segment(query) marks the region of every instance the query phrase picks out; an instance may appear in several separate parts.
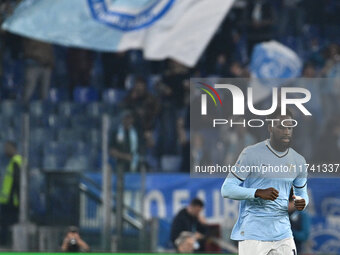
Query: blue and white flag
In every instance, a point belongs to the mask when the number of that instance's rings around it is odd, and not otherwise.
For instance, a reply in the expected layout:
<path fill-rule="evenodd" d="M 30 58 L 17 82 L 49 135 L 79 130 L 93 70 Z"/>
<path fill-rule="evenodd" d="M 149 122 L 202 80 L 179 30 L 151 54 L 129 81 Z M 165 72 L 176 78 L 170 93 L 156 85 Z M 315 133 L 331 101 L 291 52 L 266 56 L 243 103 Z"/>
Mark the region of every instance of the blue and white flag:
<path fill-rule="evenodd" d="M 2 26 L 6 30 L 24 36 L 48 42 L 69 46 L 78 47 L 102 51 L 124 51 L 130 49 L 143 49 L 145 58 L 153 60 L 161 60 L 167 58 L 172 58 L 188 66 L 194 66 L 220 24 L 232 6 L 234 0 L 24 0 Z"/>
<path fill-rule="evenodd" d="M 272 86 L 273 87 L 281 86 L 284 79 L 292 79 L 300 76 L 302 69 L 302 62 L 298 56 L 294 51 L 282 44 L 276 41 L 271 41 L 258 44 L 254 47 L 251 59 L 250 68 L 251 76 L 252 80 L 250 86 L 253 87 L 255 92 L 253 98 L 253 102 L 256 103 L 266 99 L 271 93 Z"/>
<path fill-rule="evenodd" d="M 263 79 L 272 78 L 281 78 L 279 79 L 295 78 L 299 76 L 301 72 L 302 64 L 301 60 L 294 51 L 280 43 L 276 41 L 270 41 L 255 45 L 253 52 L 250 66 L 252 77 Z"/>

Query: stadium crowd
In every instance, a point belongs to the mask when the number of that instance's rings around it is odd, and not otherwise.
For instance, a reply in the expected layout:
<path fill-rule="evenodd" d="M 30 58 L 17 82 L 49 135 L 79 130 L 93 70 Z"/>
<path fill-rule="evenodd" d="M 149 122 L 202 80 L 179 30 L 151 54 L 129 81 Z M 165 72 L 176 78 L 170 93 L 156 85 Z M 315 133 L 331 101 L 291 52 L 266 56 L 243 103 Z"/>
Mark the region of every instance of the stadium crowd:
<path fill-rule="evenodd" d="M 131 116 L 133 131 L 129 132 L 130 138 L 136 133 L 136 139 L 126 139 L 129 144 L 128 151 L 133 149 L 142 155 L 150 171 L 189 171 L 189 157 L 197 161 L 201 160 L 199 151 L 204 149 L 204 139 L 198 135 L 193 136 L 193 149 L 190 156 L 189 133 L 189 97 L 190 77 L 250 77 L 249 64 L 253 47 L 257 43 L 274 39 L 293 49 L 305 63 L 301 77 L 312 78 L 340 78 L 340 40 L 338 31 L 340 4 L 335 0 L 327 0 L 327 4 L 320 0 L 280 0 L 274 1 L 264 0 L 248 1 L 237 1 L 202 56 L 198 64 L 193 68 L 188 68 L 172 60 L 160 61 L 149 61 L 144 59 L 141 51 L 135 50 L 117 53 L 98 52 L 49 44 L 22 37 L 0 30 L 0 60 L 1 101 L 15 102 L 23 108 L 32 108 L 35 100 L 53 105 L 70 102 L 71 111 L 69 115 L 64 112 L 66 108 L 59 107 L 59 114 L 71 117 L 73 122 L 81 123 L 81 118 L 73 115 L 73 105 L 85 103 L 112 102 L 112 113 L 116 116 L 119 111 Z M 311 123 L 309 119 L 304 119 L 304 129 L 296 132 L 304 133 L 297 140 L 296 145 L 308 161 L 314 158 L 332 163 L 340 152 L 340 122 L 335 110 L 339 105 L 340 83 L 314 85 L 312 108 L 317 124 Z M 243 147 L 263 138 L 250 130 L 234 128 L 227 139 L 222 137 L 221 154 L 227 155 L 225 162 L 232 163 Z M 124 138 L 125 133 L 119 130 L 120 121 L 116 122 L 117 131 L 112 139 L 111 155 L 116 157 L 123 148 L 114 148 L 115 140 Z M 2 21 L 18 1 L 7 0 L 0 3 L 0 16 Z M 332 154 L 326 153 L 325 146 L 332 146 Z M 310 133 L 314 139 L 308 139 Z M 64 138 L 68 136 L 57 133 Z M 114 94 L 113 100 L 109 98 Z"/>

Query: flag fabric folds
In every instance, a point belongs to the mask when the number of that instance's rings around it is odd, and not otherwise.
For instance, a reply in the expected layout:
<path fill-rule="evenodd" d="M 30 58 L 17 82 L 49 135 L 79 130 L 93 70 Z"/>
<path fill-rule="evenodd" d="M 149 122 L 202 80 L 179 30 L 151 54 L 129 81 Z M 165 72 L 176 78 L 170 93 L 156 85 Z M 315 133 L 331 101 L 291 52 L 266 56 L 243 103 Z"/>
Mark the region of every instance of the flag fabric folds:
<path fill-rule="evenodd" d="M 15 10 L 13 14 L 3 22 L 2 28 L 11 32 L 24 36 L 52 43 L 101 51 L 119 52 L 131 49 L 143 49 L 145 59 L 158 60 L 171 58 L 188 66 L 194 66 L 235 0 L 96 0 L 23 0 Z"/>

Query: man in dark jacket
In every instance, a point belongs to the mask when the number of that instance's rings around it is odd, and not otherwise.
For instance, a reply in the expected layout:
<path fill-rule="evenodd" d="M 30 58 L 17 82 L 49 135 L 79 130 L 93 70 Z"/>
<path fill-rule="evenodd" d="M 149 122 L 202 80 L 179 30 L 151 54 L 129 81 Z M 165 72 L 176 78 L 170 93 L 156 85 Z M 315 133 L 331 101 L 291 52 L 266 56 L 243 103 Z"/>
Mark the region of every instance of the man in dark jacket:
<path fill-rule="evenodd" d="M 171 240 L 175 247 L 175 241 L 180 235 L 184 231 L 186 231 L 194 233 L 194 237 L 199 243 L 199 250 L 202 251 L 204 250 L 203 243 L 204 236 L 206 232 L 206 228 L 205 223 L 200 214 L 204 206 L 204 204 L 199 198 L 194 198 L 187 207 L 182 209 L 175 217 L 172 224 L 171 229 Z"/>

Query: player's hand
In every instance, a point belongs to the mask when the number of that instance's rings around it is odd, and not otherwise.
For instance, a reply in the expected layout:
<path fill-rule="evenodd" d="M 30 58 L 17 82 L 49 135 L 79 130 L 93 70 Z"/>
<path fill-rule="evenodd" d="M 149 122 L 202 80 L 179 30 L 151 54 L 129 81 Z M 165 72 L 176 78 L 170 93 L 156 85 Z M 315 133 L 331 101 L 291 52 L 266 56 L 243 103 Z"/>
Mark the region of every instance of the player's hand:
<path fill-rule="evenodd" d="M 294 207 L 299 211 L 301 211 L 305 208 L 306 204 L 305 200 L 303 199 L 297 199 L 297 198 L 294 194 L 292 198 L 294 199 Z"/>
<path fill-rule="evenodd" d="M 274 201 L 279 195 L 279 191 L 271 187 L 272 188 L 262 189 L 257 189 L 255 193 L 255 197 L 257 197 L 261 198 L 265 200 L 269 200 Z"/>

